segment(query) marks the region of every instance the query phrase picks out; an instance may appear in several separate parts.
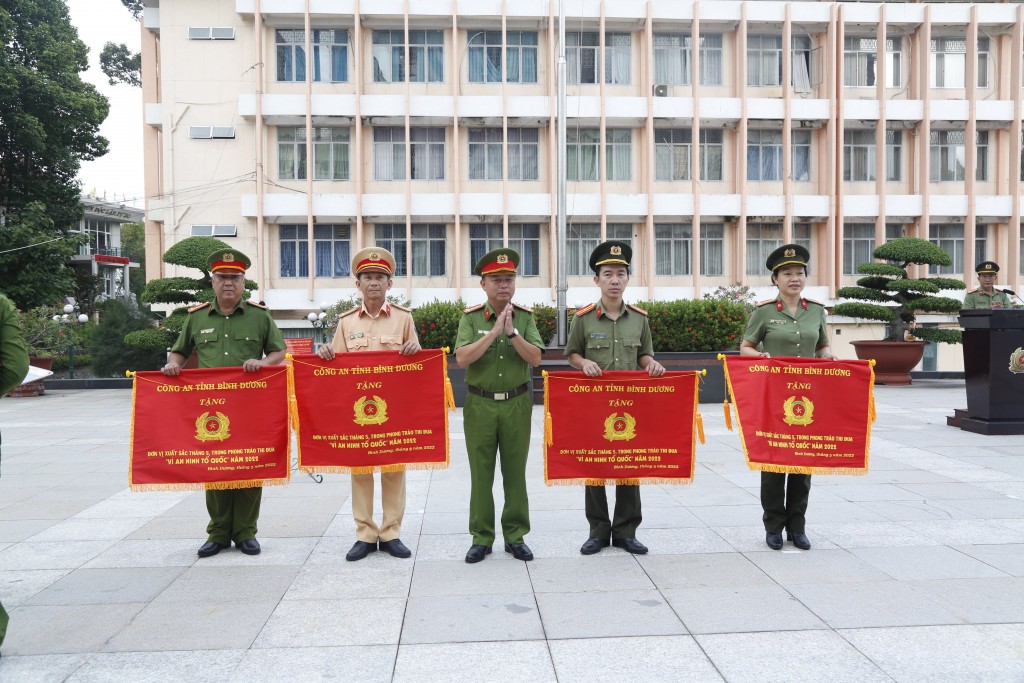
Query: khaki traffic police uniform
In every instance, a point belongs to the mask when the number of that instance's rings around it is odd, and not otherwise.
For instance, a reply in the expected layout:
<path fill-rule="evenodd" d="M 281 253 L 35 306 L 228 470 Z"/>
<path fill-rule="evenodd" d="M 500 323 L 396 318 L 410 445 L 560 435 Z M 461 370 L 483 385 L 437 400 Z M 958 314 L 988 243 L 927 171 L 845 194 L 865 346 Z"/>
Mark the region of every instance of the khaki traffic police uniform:
<path fill-rule="evenodd" d="M 817 349 L 829 345 L 824 305 L 811 300 L 801 299 L 796 315 L 790 313 L 780 298 L 760 302 L 751 315 L 744 333 L 744 340 L 761 345 L 762 350 L 773 357 L 786 356 L 806 358 L 814 357 Z M 805 518 L 811 483 L 811 475 L 761 472 L 761 500 L 764 512 L 763 519 L 766 531 L 770 533 L 778 533 L 785 529 L 792 534 L 805 533 Z"/>
<path fill-rule="evenodd" d="M 367 351 L 399 351 L 407 340 L 417 340 L 413 319 L 409 309 L 385 302 L 376 317 L 370 315 L 364 306 L 351 309 L 341 316 L 330 347 L 337 353 Z M 374 474 L 352 474 L 352 507 L 354 520 L 357 526 L 357 540 L 369 543 L 399 539 L 406 501 L 406 479 L 404 471 L 380 473 L 383 517 L 381 527 L 377 526 L 373 518 Z"/>
<path fill-rule="evenodd" d="M 522 543 L 530 529 L 529 508 L 525 472 L 530 442 L 532 405 L 532 368 L 515 350 L 510 339 L 502 333 L 480 358 L 467 367 L 465 380 L 467 385 L 483 392 L 484 396 L 468 393 L 464 407 L 464 427 L 471 474 L 471 491 L 469 529 L 473 536 L 472 544 L 490 547 L 495 539 L 495 515 L 492 489 L 497 457 L 499 452 L 505 502 L 501 517 L 504 542 L 512 544 Z M 489 304 L 481 304 L 465 310 L 459 325 L 456 348 L 475 342 L 494 327 L 496 314 Z M 514 306 L 513 325 L 526 342 L 543 349 L 543 344 L 531 310 L 514 304 L 508 304 Z M 517 390 L 525 385 L 527 390 L 516 396 L 501 400 L 486 395 Z"/>
<path fill-rule="evenodd" d="M 286 349 L 283 338 L 267 309 L 253 302 L 240 302 L 233 311 L 220 311 L 215 303 L 208 303 L 192 308 L 178 338 L 169 351 L 188 357 L 194 348 L 197 352 L 200 368 L 231 367 L 240 366 L 248 359 L 261 359 L 264 355 Z M 255 538 L 262 494 L 262 486 L 239 489 L 206 490 L 206 501 L 210 519 L 208 527 L 208 540 L 227 546 L 233 540 L 236 544 Z"/>
<path fill-rule="evenodd" d="M 7 297 L 0 295 L 0 397 L 4 396 L 11 390 L 20 384 L 26 375 L 29 367 L 29 359 L 26 346 L 22 334 L 15 306 Z M 0 645 L 2 645 L 6 634 L 9 618 L 2 604 L 0 604 Z"/>
<path fill-rule="evenodd" d="M 640 370 L 639 360 L 643 356 L 653 356 L 653 343 L 646 311 L 624 303 L 621 315 L 616 319 L 609 318 L 598 303 L 589 305 L 577 311 L 572 320 L 564 355 L 578 354 L 597 363 L 603 371 Z M 611 537 L 615 539 L 635 538 L 637 529 L 642 521 L 640 487 L 635 485 L 616 485 L 614 518 L 610 520 L 605 486 L 585 486 L 585 508 L 590 527 L 590 537 L 604 539 Z"/>

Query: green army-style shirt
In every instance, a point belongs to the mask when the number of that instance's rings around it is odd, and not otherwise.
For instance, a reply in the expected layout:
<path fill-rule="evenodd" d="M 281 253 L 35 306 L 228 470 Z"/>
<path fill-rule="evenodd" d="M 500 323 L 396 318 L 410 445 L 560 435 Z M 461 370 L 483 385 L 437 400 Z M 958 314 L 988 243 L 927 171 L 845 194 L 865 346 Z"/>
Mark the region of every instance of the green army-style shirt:
<path fill-rule="evenodd" d="M 481 357 L 469 365 L 466 371 L 465 383 L 484 391 L 495 392 L 510 391 L 531 380 L 532 368 L 515 350 L 506 335 L 500 334 Z M 496 312 L 486 303 L 466 309 L 460 321 L 455 347 L 459 348 L 476 341 L 493 329 Z M 544 345 L 534 319 L 532 310 L 512 303 L 514 307 L 512 318 L 514 327 L 526 342 L 543 349 Z"/>
<path fill-rule="evenodd" d="M 744 340 L 757 344 L 762 344 L 762 350 L 772 356 L 814 357 L 817 349 L 829 345 L 826 323 L 825 309 L 822 304 L 808 299 L 801 299 L 795 316 L 791 315 L 779 298 L 760 302 L 751 315 L 744 333 Z"/>
<path fill-rule="evenodd" d="M 997 290 L 991 295 L 984 292 L 979 288 L 966 293 L 962 309 L 991 309 L 994 303 L 998 303 L 1007 308 L 1012 307 L 1012 302 L 1009 297 L 1005 292 Z"/>
<path fill-rule="evenodd" d="M 577 311 L 572 320 L 565 350 L 565 356 L 575 353 L 595 362 L 604 370 L 640 370 L 639 360 L 643 356 L 653 356 L 653 343 L 647 314 L 640 308 L 625 304 L 619 317 L 613 320 L 602 310 L 600 304 L 591 304 Z"/>
<path fill-rule="evenodd" d="M 240 302 L 236 308 L 226 315 L 220 312 L 215 304 L 207 304 L 191 309 L 182 331 L 170 350 L 187 358 L 194 347 L 198 352 L 199 368 L 241 366 L 247 359 L 262 359 L 266 354 L 286 349 L 282 335 L 267 309 L 250 302 Z"/>

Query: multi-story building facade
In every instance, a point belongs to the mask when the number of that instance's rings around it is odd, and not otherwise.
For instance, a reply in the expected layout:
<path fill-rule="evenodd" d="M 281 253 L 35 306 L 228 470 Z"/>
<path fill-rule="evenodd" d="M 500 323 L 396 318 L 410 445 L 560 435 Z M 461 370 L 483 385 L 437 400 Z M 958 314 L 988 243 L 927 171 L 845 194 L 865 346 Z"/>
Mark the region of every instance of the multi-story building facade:
<path fill-rule="evenodd" d="M 89 238 L 79 246 L 70 263 L 73 267 L 85 269 L 101 280 L 103 291 L 99 298 L 126 297 L 131 294 L 129 272 L 130 268 L 139 268 L 140 264 L 132 261 L 128 254 L 121 248 L 121 225 L 128 223 L 137 223 L 143 221 L 144 213 L 137 208 L 109 201 L 90 195 L 82 196 L 83 216 L 79 222 L 78 231 Z"/>
<path fill-rule="evenodd" d="M 829 301 L 876 245 L 897 234 L 933 239 L 954 257 L 944 274 L 973 280 L 973 263 L 985 257 L 1003 263 L 1002 284 L 1017 290 L 1024 268 L 1020 225 L 1023 8 L 1018 4 L 568 0 L 566 4 L 569 304 L 583 303 L 593 294 L 585 256 L 602 239 L 623 239 L 634 246 L 633 296 L 684 299 L 733 282 L 768 288 L 764 256 L 783 242 L 801 242 L 812 250 L 809 294 Z M 391 249 L 399 259 L 396 286 L 417 303 L 435 298 L 483 300 L 471 264 L 489 248 L 506 243 L 523 253 L 518 296 L 526 303 L 554 302 L 556 277 L 556 110 L 557 0 L 148 0 L 143 29 L 148 274 L 162 274 L 161 251 L 191 234 L 213 234 L 253 255 L 260 297 L 286 319 L 352 293 L 348 255 L 371 243 Z"/>

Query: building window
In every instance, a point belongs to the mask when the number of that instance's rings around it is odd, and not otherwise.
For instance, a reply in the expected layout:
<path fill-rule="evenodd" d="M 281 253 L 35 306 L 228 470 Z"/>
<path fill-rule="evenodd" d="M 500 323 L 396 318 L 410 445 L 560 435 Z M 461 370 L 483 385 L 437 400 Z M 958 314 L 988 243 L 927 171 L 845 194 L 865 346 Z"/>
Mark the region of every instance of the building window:
<path fill-rule="evenodd" d="M 780 86 L 782 82 L 782 37 L 777 35 L 749 35 L 748 39 L 747 54 L 747 85 L 757 87 Z"/>
<path fill-rule="evenodd" d="M 875 247 L 875 225 L 871 223 L 848 223 L 844 225 L 843 250 L 843 274 L 856 274 L 858 266 L 862 263 L 872 262 L 872 254 Z"/>
<path fill-rule="evenodd" d="M 567 275 L 584 275 L 590 273 L 589 260 L 590 255 L 600 242 L 600 223 L 578 223 L 568 225 L 567 238 Z M 632 225 L 627 223 L 607 223 L 606 228 L 606 239 L 620 241 L 632 246 Z"/>
<path fill-rule="evenodd" d="M 318 82 L 322 81 L 341 82 L 348 81 L 348 51 L 349 35 L 347 30 L 339 29 L 317 29 L 312 31 L 311 38 L 313 53 L 313 66 L 312 81 Z M 292 81 L 300 82 L 306 80 L 305 33 L 303 29 L 280 29 L 275 31 L 277 63 L 277 81 L 283 82 Z"/>
<path fill-rule="evenodd" d="M 349 180 L 349 129 L 338 127 L 320 127 L 313 130 L 314 170 L 314 180 Z M 279 180 L 304 180 L 307 176 L 306 140 L 306 129 L 302 127 L 279 127 L 278 132 L 278 150 Z"/>
<path fill-rule="evenodd" d="M 413 180 L 443 180 L 445 167 L 445 129 L 440 127 L 416 127 L 410 129 L 411 138 L 410 149 Z M 375 180 L 405 180 L 405 130 L 401 127 L 379 127 L 374 129 L 374 156 Z"/>
<path fill-rule="evenodd" d="M 502 180 L 502 129 L 498 128 L 469 129 L 469 179 L 474 180 Z"/>
<path fill-rule="evenodd" d="M 792 169 L 791 174 L 794 181 L 806 182 L 810 180 L 811 160 L 811 131 L 805 130 L 795 130 L 790 132 L 792 133 Z"/>
<path fill-rule="evenodd" d="M 540 224 L 531 224 L 509 224 L 508 233 L 508 246 L 519 253 L 521 258 L 518 270 L 520 276 L 539 276 L 540 236 Z M 502 232 L 504 227 L 500 224 L 471 224 L 470 229 L 470 272 L 480 258 L 488 252 L 503 246 Z"/>
<path fill-rule="evenodd" d="M 234 27 L 198 27 L 190 26 L 188 29 L 188 40 L 235 40 L 235 31 Z"/>
<path fill-rule="evenodd" d="M 235 126 L 189 126 L 188 132 L 190 139 L 231 139 L 235 138 Z"/>
<path fill-rule="evenodd" d="M 844 51 L 844 85 L 848 87 L 872 87 L 876 85 L 877 71 L 877 38 L 849 37 L 845 38 Z M 885 88 L 898 88 L 901 84 L 901 75 L 902 59 L 900 38 L 886 38 Z"/>
<path fill-rule="evenodd" d="M 844 136 L 844 162 L 843 181 L 871 181 L 875 179 L 876 156 L 875 132 L 870 130 L 846 130 Z"/>
<path fill-rule="evenodd" d="M 931 131 L 930 162 L 930 178 L 931 182 L 954 181 L 964 181 L 966 169 L 965 142 L 965 132 L 957 130 L 946 130 L 944 131 Z M 988 152 L 988 131 L 976 132 L 977 156 L 976 180 L 983 181 L 987 180 Z"/>
<path fill-rule="evenodd" d="M 504 57 L 506 82 L 515 83 L 537 83 L 538 46 L 538 32 L 522 31 L 507 31 L 505 39 Z M 474 83 L 501 82 L 502 78 L 503 55 L 501 35 L 501 31 L 481 31 L 471 34 L 469 41 L 469 81 Z"/>
<path fill-rule="evenodd" d="M 724 274 L 724 224 L 718 223 L 702 223 L 700 239 L 701 269 L 701 275 L 710 276 L 719 276 Z"/>
<path fill-rule="evenodd" d="M 105 220 L 94 218 L 84 218 L 83 223 L 83 229 L 88 238 L 88 244 L 80 246 L 78 253 L 82 255 L 118 255 L 112 247 L 112 239 L 111 224 Z"/>
<path fill-rule="evenodd" d="M 237 236 L 237 226 L 230 224 L 191 224 L 190 234 L 193 236 L 233 237 Z"/>
<path fill-rule="evenodd" d="M 964 88 L 966 83 L 966 42 L 965 38 L 949 37 L 931 38 L 930 53 L 931 88 Z M 984 36 L 977 39 L 977 88 L 989 88 L 989 38 Z"/>
<path fill-rule="evenodd" d="M 610 181 L 626 181 L 631 180 L 631 129 L 606 129 L 606 178 Z"/>
<path fill-rule="evenodd" d="M 690 224 L 672 223 L 660 223 L 655 225 L 655 247 L 656 275 L 691 275 L 691 256 L 692 230 Z"/>
<path fill-rule="evenodd" d="M 941 248 L 952 258 L 953 262 L 952 266 L 929 266 L 929 274 L 935 275 L 960 274 L 965 273 L 964 252 L 964 224 L 931 224 L 929 228 L 929 240 Z M 987 247 L 988 225 L 975 225 L 975 241 L 974 264 L 987 259 Z"/>
<path fill-rule="evenodd" d="M 444 276 L 446 272 L 446 227 L 442 224 L 413 224 L 411 235 L 412 256 L 411 261 L 413 276 Z M 396 261 L 395 276 L 406 276 L 409 260 L 407 256 L 406 226 L 402 224 L 377 224 L 375 228 L 375 242 L 376 246 L 386 249 L 392 253 Z"/>
<path fill-rule="evenodd" d="M 404 82 L 408 73 L 409 82 L 425 82 L 438 83 L 444 81 L 444 47 L 443 32 L 439 30 L 409 30 L 409 67 L 405 69 L 405 35 L 403 30 L 374 30 L 372 34 L 372 51 L 374 70 L 374 82 L 385 83 Z"/>
<path fill-rule="evenodd" d="M 691 133 L 690 129 L 655 129 L 656 180 L 690 180 Z M 700 172 L 701 180 L 722 181 L 723 138 L 722 131 L 718 129 L 701 129 L 700 134 Z"/>
<path fill-rule="evenodd" d="M 747 153 L 747 179 L 753 181 L 777 181 L 782 179 L 782 131 L 768 130 L 748 130 Z"/>
<path fill-rule="evenodd" d="M 886 180 L 890 182 L 899 182 L 902 178 L 902 131 L 886 130 Z"/>
<path fill-rule="evenodd" d="M 690 85 L 692 79 L 692 58 L 691 35 L 687 33 L 655 33 L 654 38 L 654 82 L 660 84 Z M 700 34 L 700 85 L 721 85 L 723 69 L 722 34 Z"/>
<path fill-rule="evenodd" d="M 782 224 L 748 224 L 746 230 L 746 275 L 758 275 L 763 274 L 767 257 L 778 247 L 782 246 L 783 228 Z"/>
<path fill-rule="evenodd" d="M 595 32 L 566 32 L 567 83 L 571 84 L 591 84 L 598 83 L 598 63 L 599 35 Z"/>
<path fill-rule="evenodd" d="M 567 128 L 567 179 L 571 181 L 598 181 L 598 154 L 599 130 L 587 128 L 571 128 Z"/>
<path fill-rule="evenodd" d="M 723 177 L 723 131 L 719 129 L 701 129 L 700 134 L 700 156 L 701 180 L 714 181 L 721 181 Z"/>
<path fill-rule="evenodd" d="M 631 37 L 629 33 L 606 33 L 605 42 L 605 82 L 609 84 L 619 84 L 628 85 L 631 81 Z"/>
<path fill-rule="evenodd" d="M 350 275 L 350 252 L 349 225 L 314 225 L 315 277 L 342 277 Z M 280 276 L 284 278 L 291 277 L 308 277 L 308 228 L 304 225 L 281 225 L 279 229 L 280 233 Z"/>
<path fill-rule="evenodd" d="M 525 181 L 538 180 L 539 176 L 539 130 L 535 128 L 509 128 L 508 133 L 508 168 L 509 180 L 521 180 Z"/>

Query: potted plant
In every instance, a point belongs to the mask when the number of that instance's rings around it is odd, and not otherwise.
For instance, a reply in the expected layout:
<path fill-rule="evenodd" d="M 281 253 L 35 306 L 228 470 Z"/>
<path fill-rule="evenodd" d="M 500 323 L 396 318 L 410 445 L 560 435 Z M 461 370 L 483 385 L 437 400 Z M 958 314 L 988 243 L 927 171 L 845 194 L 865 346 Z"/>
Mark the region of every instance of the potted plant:
<path fill-rule="evenodd" d="M 48 370 L 52 368 L 54 357 L 67 353 L 67 349 L 74 343 L 73 330 L 60 322 L 61 308 L 43 306 L 20 312 L 20 322 L 31 365 Z M 15 388 L 10 392 L 10 396 L 31 396 L 42 395 L 44 391 L 42 379 Z"/>
<path fill-rule="evenodd" d="M 907 271 L 908 266 L 951 266 L 952 258 L 934 243 L 919 238 L 905 237 L 888 241 L 874 250 L 873 257 L 885 262 L 861 263 L 857 271 L 864 275 L 855 286 L 839 288 L 839 298 L 859 300 L 837 304 L 832 310 L 833 314 L 888 323 L 884 340 L 852 342 L 860 359 L 875 359 L 875 381 L 886 384 L 910 384 L 910 371 L 921 359 L 927 342 L 961 343 L 961 332 L 957 330 L 917 327 L 916 320 L 917 313 L 951 313 L 961 310 L 961 300 L 937 295 L 941 290 L 965 289 L 964 283 L 958 279 L 939 277 L 910 278 Z"/>

